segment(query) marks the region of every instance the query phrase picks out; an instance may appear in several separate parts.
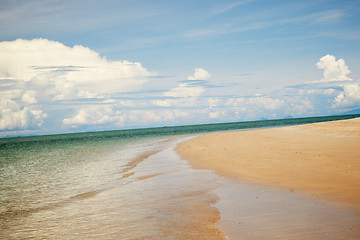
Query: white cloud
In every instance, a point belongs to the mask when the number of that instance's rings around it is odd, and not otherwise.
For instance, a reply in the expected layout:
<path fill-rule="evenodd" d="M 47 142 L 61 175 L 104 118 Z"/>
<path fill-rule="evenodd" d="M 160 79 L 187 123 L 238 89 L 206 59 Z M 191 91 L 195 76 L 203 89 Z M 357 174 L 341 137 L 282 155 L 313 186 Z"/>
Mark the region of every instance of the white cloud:
<path fill-rule="evenodd" d="M 284 99 L 274 97 L 258 96 L 253 97 L 233 97 L 226 99 L 221 99 L 221 101 L 213 101 L 213 99 L 209 99 L 209 118 L 218 121 L 228 122 L 230 121 L 253 120 L 264 118 L 278 118 L 283 117 L 289 105 Z"/>
<path fill-rule="evenodd" d="M 182 83 L 178 85 L 179 86 L 168 91 L 163 94 L 164 96 L 173 97 L 180 97 L 184 98 L 191 97 L 197 97 L 201 95 L 205 90 L 204 87 L 197 85 L 195 85 L 190 82 L 188 83 Z"/>
<path fill-rule="evenodd" d="M 193 75 L 188 77 L 187 80 L 205 80 L 211 77 L 210 73 L 209 73 L 205 70 L 202 68 L 195 68 L 194 73 Z"/>
<path fill-rule="evenodd" d="M 218 98 L 210 97 L 212 98 L 208 98 L 208 103 L 210 108 L 212 108 L 218 106 L 218 104 L 222 102 L 222 99 Z"/>
<path fill-rule="evenodd" d="M 155 110 L 151 111 L 149 110 L 147 111 L 134 111 L 130 113 L 130 118 L 136 119 L 138 123 L 142 121 L 145 121 L 149 123 L 158 125 L 159 123 L 162 124 L 167 124 L 177 122 L 179 125 L 185 117 L 185 119 L 189 116 L 189 112 L 185 111 L 177 110 L 162 110 L 164 111 Z"/>
<path fill-rule="evenodd" d="M 189 112 L 176 109 L 166 110 L 153 109 L 145 110 L 136 110 L 120 111 L 118 105 L 102 107 L 104 106 L 96 106 L 81 108 L 73 117 L 64 119 L 63 122 L 64 126 L 70 126 L 74 128 L 85 125 L 98 125 L 106 128 L 106 127 L 110 126 L 115 127 L 121 127 L 125 126 L 130 127 L 143 127 L 145 122 L 149 126 L 159 126 L 172 124 L 176 123 L 180 124 L 184 122 L 189 116 Z"/>
<path fill-rule="evenodd" d="M 97 95 L 128 91 L 137 89 L 148 80 L 146 78 L 152 75 L 140 63 L 125 61 L 109 61 L 105 57 L 101 57 L 98 53 L 86 47 L 79 45 L 72 47 L 65 46 L 62 43 L 45 39 L 37 39 L 29 40 L 19 39 L 15 41 L 0 42 L 0 56 L 7 56 L 0 59 L 0 78 L 15 79 L 19 79 L 28 82 L 35 82 L 35 84 L 53 88 L 51 94 L 55 94 L 54 99 L 74 98 L 86 96 L 86 92 Z"/>
<path fill-rule="evenodd" d="M 242 97 L 238 98 L 232 98 L 227 101 L 227 105 L 232 106 L 243 106 L 247 108 L 253 108 L 255 107 L 264 109 L 269 110 L 274 110 L 278 109 L 283 106 L 285 103 L 284 99 L 266 97 L 262 96 L 258 96 L 260 97 L 252 97 L 246 98 Z"/>
<path fill-rule="evenodd" d="M 310 115 L 310 113 L 314 108 L 313 103 L 310 101 L 306 99 L 296 99 L 296 101 L 289 102 L 286 110 L 286 114 L 288 115 L 297 116 Z"/>
<path fill-rule="evenodd" d="M 89 106 L 91 107 L 81 108 L 76 114 L 76 115 L 70 118 L 66 118 L 63 120 L 63 124 L 68 125 L 78 126 L 79 125 L 90 125 L 103 124 L 115 122 L 120 123 L 122 122 L 124 118 L 122 112 L 118 111 L 117 111 L 111 106 Z"/>
<path fill-rule="evenodd" d="M 79 126 L 85 124 L 91 125 L 136 127 L 151 126 L 176 125 L 213 122 L 225 122 L 262 119 L 263 118 L 282 118 L 290 115 L 295 117 L 328 114 L 338 112 L 337 108 L 353 106 L 360 103 L 360 85 L 348 77 L 349 71 L 343 61 L 339 61 L 329 55 L 321 59 L 319 67 L 328 73 L 324 75 L 324 81 L 296 86 L 270 92 L 265 96 L 260 94 L 246 97 L 238 96 L 228 97 L 215 95 L 208 97 L 200 97 L 206 89 L 201 82 L 197 80 L 182 82 L 176 87 L 171 89 L 158 98 L 152 94 L 150 98 L 143 98 L 132 100 L 131 107 L 126 107 L 121 100 L 108 102 L 110 110 L 96 109 L 79 110 L 74 116 L 64 121 L 64 125 L 75 125 Z"/>
<path fill-rule="evenodd" d="M 343 59 L 336 60 L 335 56 L 329 54 L 319 59 L 321 60 L 316 64 L 318 68 L 323 70 L 323 77 L 324 75 L 323 81 L 341 81 L 352 80 L 347 75 L 351 73 L 351 72 Z"/>
<path fill-rule="evenodd" d="M 210 112 L 209 115 L 210 120 L 211 119 L 215 119 L 220 118 L 218 117 L 222 114 L 219 112 Z"/>
<path fill-rule="evenodd" d="M 139 106 L 139 104 L 137 104 L 133 101 L 131 100 L 121 100 L 117 102 L 119 105 L 126 107 L 132 107 Z"/>
<path fill-rule="evenodd" d="M 354 83 L 345 84 L 344 86 L 344 90 L 339 93 L 334 100 L 334 104 L 333 107 L 348 107 L 359 106 L 360 104 L 360 87 L 359 83 L 354 82 Z"/>
<path fill-rule="evenodd" d="M 79 45 L 68 47 L 59 42 L 42 39 L 35 39 L 31 40 L 17 39 L 17 40 L 0 42 L 0 91 L 0 130 L 11 130 L 41 127 L 47 117 L 47 110 L 54 110 L 51 106 L 64 107 L 59 104 L 59 100 L 71 100 L 89 98 L 103 98 L 105 102 L 113 93 L 119 93 L 129 91 L 138 90 L 144 83 L 148 81 L 148 77 L 153 75 L 139 63 L 126 61 L 112 61 L 108 60 L 89 48 Z M 112 122 L 114 117 L 119 122 L 119 116 L 109 113 L 104 107 L 104 116 L 96 115 L 99 111 L 95 109 L 80 109 L 75 116 L 63 119 L 66 124 L 101 124 L 105 122 Z M 66 108 L 78 108 L 78 106 L 70 106 Z M 130 105 L 125 100 L 124 105 Z"/>
<path fill-rule="evenodd" d="M 343 59 L 336 60 L 335 56 L 328 54 L 320 59 L 320 61 L 316 64 L 318 68 L 323 70 L 323 77 L 322 82 L 326 82 L 329 84 L 330 88 L 323 91 L 326 94 L 332 96 L 335 94 L 332 107 L 334 108 L 349 107 L 356 107 L 360 105 L 360 86 L 358 81 L 355 81 L 348 76 L 351 72 Z M 334 90 L 334 88 L 341 89 L 343 90 Z M 314 89 L 315 92 L 318 89 Z"/>
<path fill-rule="evenodd" d="M 21 99 L 24 103 L 31 104 L 36 104 L 37 102 L 36 97 L 36 93 L 37 95 L 36 91 L 32 90 L 28 90 L 27 92 L 26 90 Z"/>
<path fill-rule="evenodd" d="M 295 116 L 306 116 L 336 113 L 341 109 L 351 109 L 360 105 L 360 84 L 349 77 L 350 71 L 343 59 L 337 60 L 333 55 L 327 55 L 321 58 L 316 66 L 325 72 L 322 81 L 269 91 L 266 95 L 240 96 L 219 95 L 218 91 L 209 91 L 206 97 L 201 97 L 211 84 L 201 80 L 209 78 L 210 74 L 202 68 L 196 68 L 193 75 L 173 88 L 159 96 L 157 91 L 124 93 L 123 91 L 139 89 L 151 74 L 138 63 L 122 61 L 109 61 L 90 49 L 81 46 L 67 47 L 60 43 L 43 39 L 0 42 L 0 54 L 10 57 L 0 59 L 0 134 L 4 134 L 6 130 L 15 132 L 32 130 L 45 126 L 64 130 L 73 128 L 77 130 L 106 130 L 111 129 L 178 125 L 215 122 L 225 122 L 271 118 L 280 118 L 290 115 Z M 53 120 L 57 124 L 62 121 L 62 127 L 48 122 Z M 47 130 L 39 129 L 43 134 Z"/>
<path fill-rule="evenodd" d="M 43 123 L 43 119 L 47 117 L 47 114 L 42 111 L 42 110 L 31 107 L 23 107 L 19 106 L 16 102 L 8 98 L 0 98 L 0 130 L 6 130 L 23 129 L 40 127 Z"/>
<path fill-rule="evenodd" d="M 157 106 L 166 107 L 172 106 L 171 105 L 175 102 L 169 99 L 163 100 L 156 99 L 158 100 L 153 100 L 152 103 L 153 104 Z"/>

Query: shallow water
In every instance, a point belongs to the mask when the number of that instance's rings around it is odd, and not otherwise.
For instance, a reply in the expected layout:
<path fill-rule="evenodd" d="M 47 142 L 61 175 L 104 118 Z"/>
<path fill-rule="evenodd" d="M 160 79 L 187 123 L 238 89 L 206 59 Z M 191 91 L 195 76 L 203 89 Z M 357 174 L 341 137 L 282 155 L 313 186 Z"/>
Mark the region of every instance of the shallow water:
<path fill-rule="evenodd" d="M 104 151 L 86 146 L 85 155 L 79 154 L 80 159 L 68 161 L 65 165 L 56 163 L 62 159 L 52 159 L 53 163 L 37 165 L 36 159 L 16 169 L 12 166 L 4 167 L 1 194 L 2 206 L 1 211 L 0 238 L 5 239 L 187 239 L 223 239 L 222 233 L 215 225 L 220 216 L 218 210 L 212 206 L 217 201 L 217 197 L 213 190 L 218 186 L 217 177 L 206 171 L 194 170 L 174 152 L 174 147 L 178 139 L 161 138 L 142 139 L 130 143 L 123 143 L 121 148 L 115 148 L 108 152 L 109 148 Z M 62 156 L 53 152 L 51 156 Z M 38 153 L 38 158 L 45 153 Z M 85 160 L 80 157 L 89 158 Z"/>

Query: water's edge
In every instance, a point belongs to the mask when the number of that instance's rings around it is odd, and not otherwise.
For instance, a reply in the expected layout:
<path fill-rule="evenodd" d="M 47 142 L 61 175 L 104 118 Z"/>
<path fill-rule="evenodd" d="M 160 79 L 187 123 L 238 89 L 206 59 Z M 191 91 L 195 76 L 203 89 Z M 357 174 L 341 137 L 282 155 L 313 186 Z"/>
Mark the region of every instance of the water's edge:
<path fill-rule="evenodd" d="M 218 195 L 219 199 L 214 205 L 219 211 L 222 219 L 217 224 L 228 239 L 304 239 L 304 236 L 309 239 L 359 239 L 360 235 L 360 213 L 353 208 L 337 205 L 304 195 L 304 194 L 268 186 L 250 183 L 246 181 L 235 181 L 221 177 L 210 171 L 209 173 L 217 176 L 220 181 L 220 185 L 213 191 Z M 191 162 L 185 159 L 188 163 L 191 167 Z M 192 136 L 194 138 L 202 135 Z M 183 142 L 190 139 L 183 139 Z"/>
<path fill-rule="evenodd" d="M 292 119 L 209 125 L 162 128 L 90 133 L 11 138 L 0 138 L 0 218 L 0 239 L 17 239 L 32 238 L 55 239 L 105 239 L 122 237 L 122 239 L 145 238 L 166 239 L 170 236 L 176 239 L 211 239 L 224 239 L 225 235 L 233 237 L 231 228 L 227 228 L 228 220 L 233 223 L 239 220 L 226 213 L 230 207 L 231 214 L 239 211 L 237 216 L 246 217 L 249 204 L 244 201 L 244 194 L 250 197 L 254 189 L 236 182 L 235 187 L 209 170 L 193 169 L 190 163 L 179 156 L 175 149 L 177 144 L 197 136 L 211 132 L 228 131 L 296 125 L 312 122 L 339 120 L 337 116 L 306 119 Z M 253 225 L 248 226 L 249 232 L 254 232 Z M 261 209 L 265 209 L 270 204 L 265 204 Z"/>

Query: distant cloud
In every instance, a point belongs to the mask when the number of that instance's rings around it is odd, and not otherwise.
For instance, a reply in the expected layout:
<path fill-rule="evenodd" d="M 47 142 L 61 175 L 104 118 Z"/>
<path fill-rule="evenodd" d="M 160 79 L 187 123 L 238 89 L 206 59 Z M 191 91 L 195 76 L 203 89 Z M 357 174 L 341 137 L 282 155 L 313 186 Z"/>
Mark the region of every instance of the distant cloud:
<path fill-rule="evenodd" d="M 96 125 L 101 124 L 114 123 L 114 122 L 118 125 L 122 125 L 122 123 L 124 119 L 122 112 L 114 110 L 113 107 L 109 106 L 91 106 L 89 107 L 83 108 L 78 111 L 76 115 L 70 118 L 67 118 L 63 120 L 63 124 L 67 125 L 71 125 L 74 127 L 76 127 L 80 125 Z"/>
<path fill-rule="evenodd" d="M 232 98 L 228 100 L 227 104 L 231 105 L 232 106 L 237 106 L 241 105 L 246 106 L 250 106 L 258 108 L 270 110 L 274 110 L 278 109 L 283 106 L 284 106 L 285 101 L 281 99 L 268 97 L 262 96 L 258 96 L 260 97 L 252 97 L 246 98 L 242 97 L 238 98 Z"/>
<path fill-rule="evenodd" d="M 80 109 L 74 117 L 63 120 L 63 124 L 71 127 L 75 129 L 80 128 L 86 126 L 96 126 L 100 127 L 109 126 L 113 128 L 113 129 L 126 126 L 127 127 L 143 127 L 144 122 L 153 126 L 162 126 L 165 124 L 171 124 L 171 123 L 179 125 L 185 122 L 189 119 L 189 111 L 183 111 L 176 109 L 152 109 L 130 110 L 125 112 L 120 110 L 119 106 L 114 105 L 112 106 L 103 107 L 101 106 L 94 106 Z"/>
<path fill-rule="evenodd" d="M 28 107 L 22 107 L 14 101 L 8 98 L 4 98 L 0 97 L 0 130 L 4 130 L 27 129 L 31 129 L 40 127 L 43 124 L 44 120 L 48 115 L 41 110 L 36 108 Z"/>
<path fill-rule="evenodd" d="M 168 91 L 163 94 L 164 96 L 173 97 L 180 97 L 184 98 L 189 97 L 197 97 L 201 95 L 205 90 L 204 87 L 198 85 L 194 85 L 190 82 L 188 83 L 182 83 L 178 85 L 179 86 Z"/>
<path fill-rule="evenodd" d="M 209 112 L 209 118 L 218 121 L 236 119 L 247 120 L 265 118 L 281 118 L 287 116 L 299 116 L 326 115 L 345 112 L 347 110 L 351 110 L 360 106 L 360 80 L 353 80 L 350 76 L 350 70 L 343 59 L 338 60 L 332 55 L 324 55 L 316 65 L 319 69 L 323 71 L 323 79 L 299 85 L 274 90 L 265 95 L 218 97 L 212 97 L 208 98 Z"/>
<path fill-rule="evenodd" d="M 323 81 L 341 81 L 352 80 L 347 75 L 351 73 L 351 72 L 343 59 L 336 60 L 335 56 L 328 54 L 321 58 L 320 57 L 320 61 L 315 65 L 320 69 L 323 70 L 323 77 L 324 75 Z"/>
<path fill-rule="evenodd" d="M 37 92 L 33 90 L 27 90 L 29 91 L 25 91 L 21 99 L 24 103 L 31 104 L 35 104 L 37 103 L 36 96 Z"/>
<path fill-rule="evenodd" d="M 205 80 L 211 77 L 210 73 L 209 73 L 205 70 L 202 68 L 195 68 L 194 72 L 195 73 L 187 78 L 189 80 Z"/>
<path fill-rule="evenodd" d="M 333 107 L 349 107 L 360 106 L 360 83 L 358 82 L 354 82 L 352 83 L 348 83 L 344 84 L 343 89 L 336 97 L 334 100 L 334 104 Z"/>
<path fill-rule="evenodd" d="M 169 107 L 173 105 L 174 101 L 169 99 L 164 100 L 156 99 L 158 100 L 153 100 L 152 103 L 153 104 L 157 106 L 165 107 Z"/>
<path fill-rule="evenodd" d="M 333 101 L 333 108 L 342 107 L 354 107 L 360 105 L 360 85 L 359 81 L 355 81 L 348 76 L 351 72 L 343 59 L 336 60 L 335 56 L 329 54 L 319 59 L 321 60 L 316 64 L 318 68 L 323 70 L 323 78 L 320 82 L 327 82 L 331 88 L 324 90 L 329 94 L 337 94 Z M 341 89 L 336 91 L 335 89 Z"/>

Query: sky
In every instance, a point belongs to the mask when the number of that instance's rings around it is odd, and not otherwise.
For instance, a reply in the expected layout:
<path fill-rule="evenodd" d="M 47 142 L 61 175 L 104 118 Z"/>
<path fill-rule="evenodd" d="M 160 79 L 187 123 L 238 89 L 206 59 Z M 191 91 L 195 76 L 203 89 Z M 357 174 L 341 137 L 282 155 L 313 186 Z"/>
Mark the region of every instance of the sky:
<path fill-rule="evenodd" d="M 205 0 L 102 0 L 0 0 L 0 137 L 65 133 L 212 123 L 342 114 L 360 108 L 360 0 L 354 0 Z"/>

